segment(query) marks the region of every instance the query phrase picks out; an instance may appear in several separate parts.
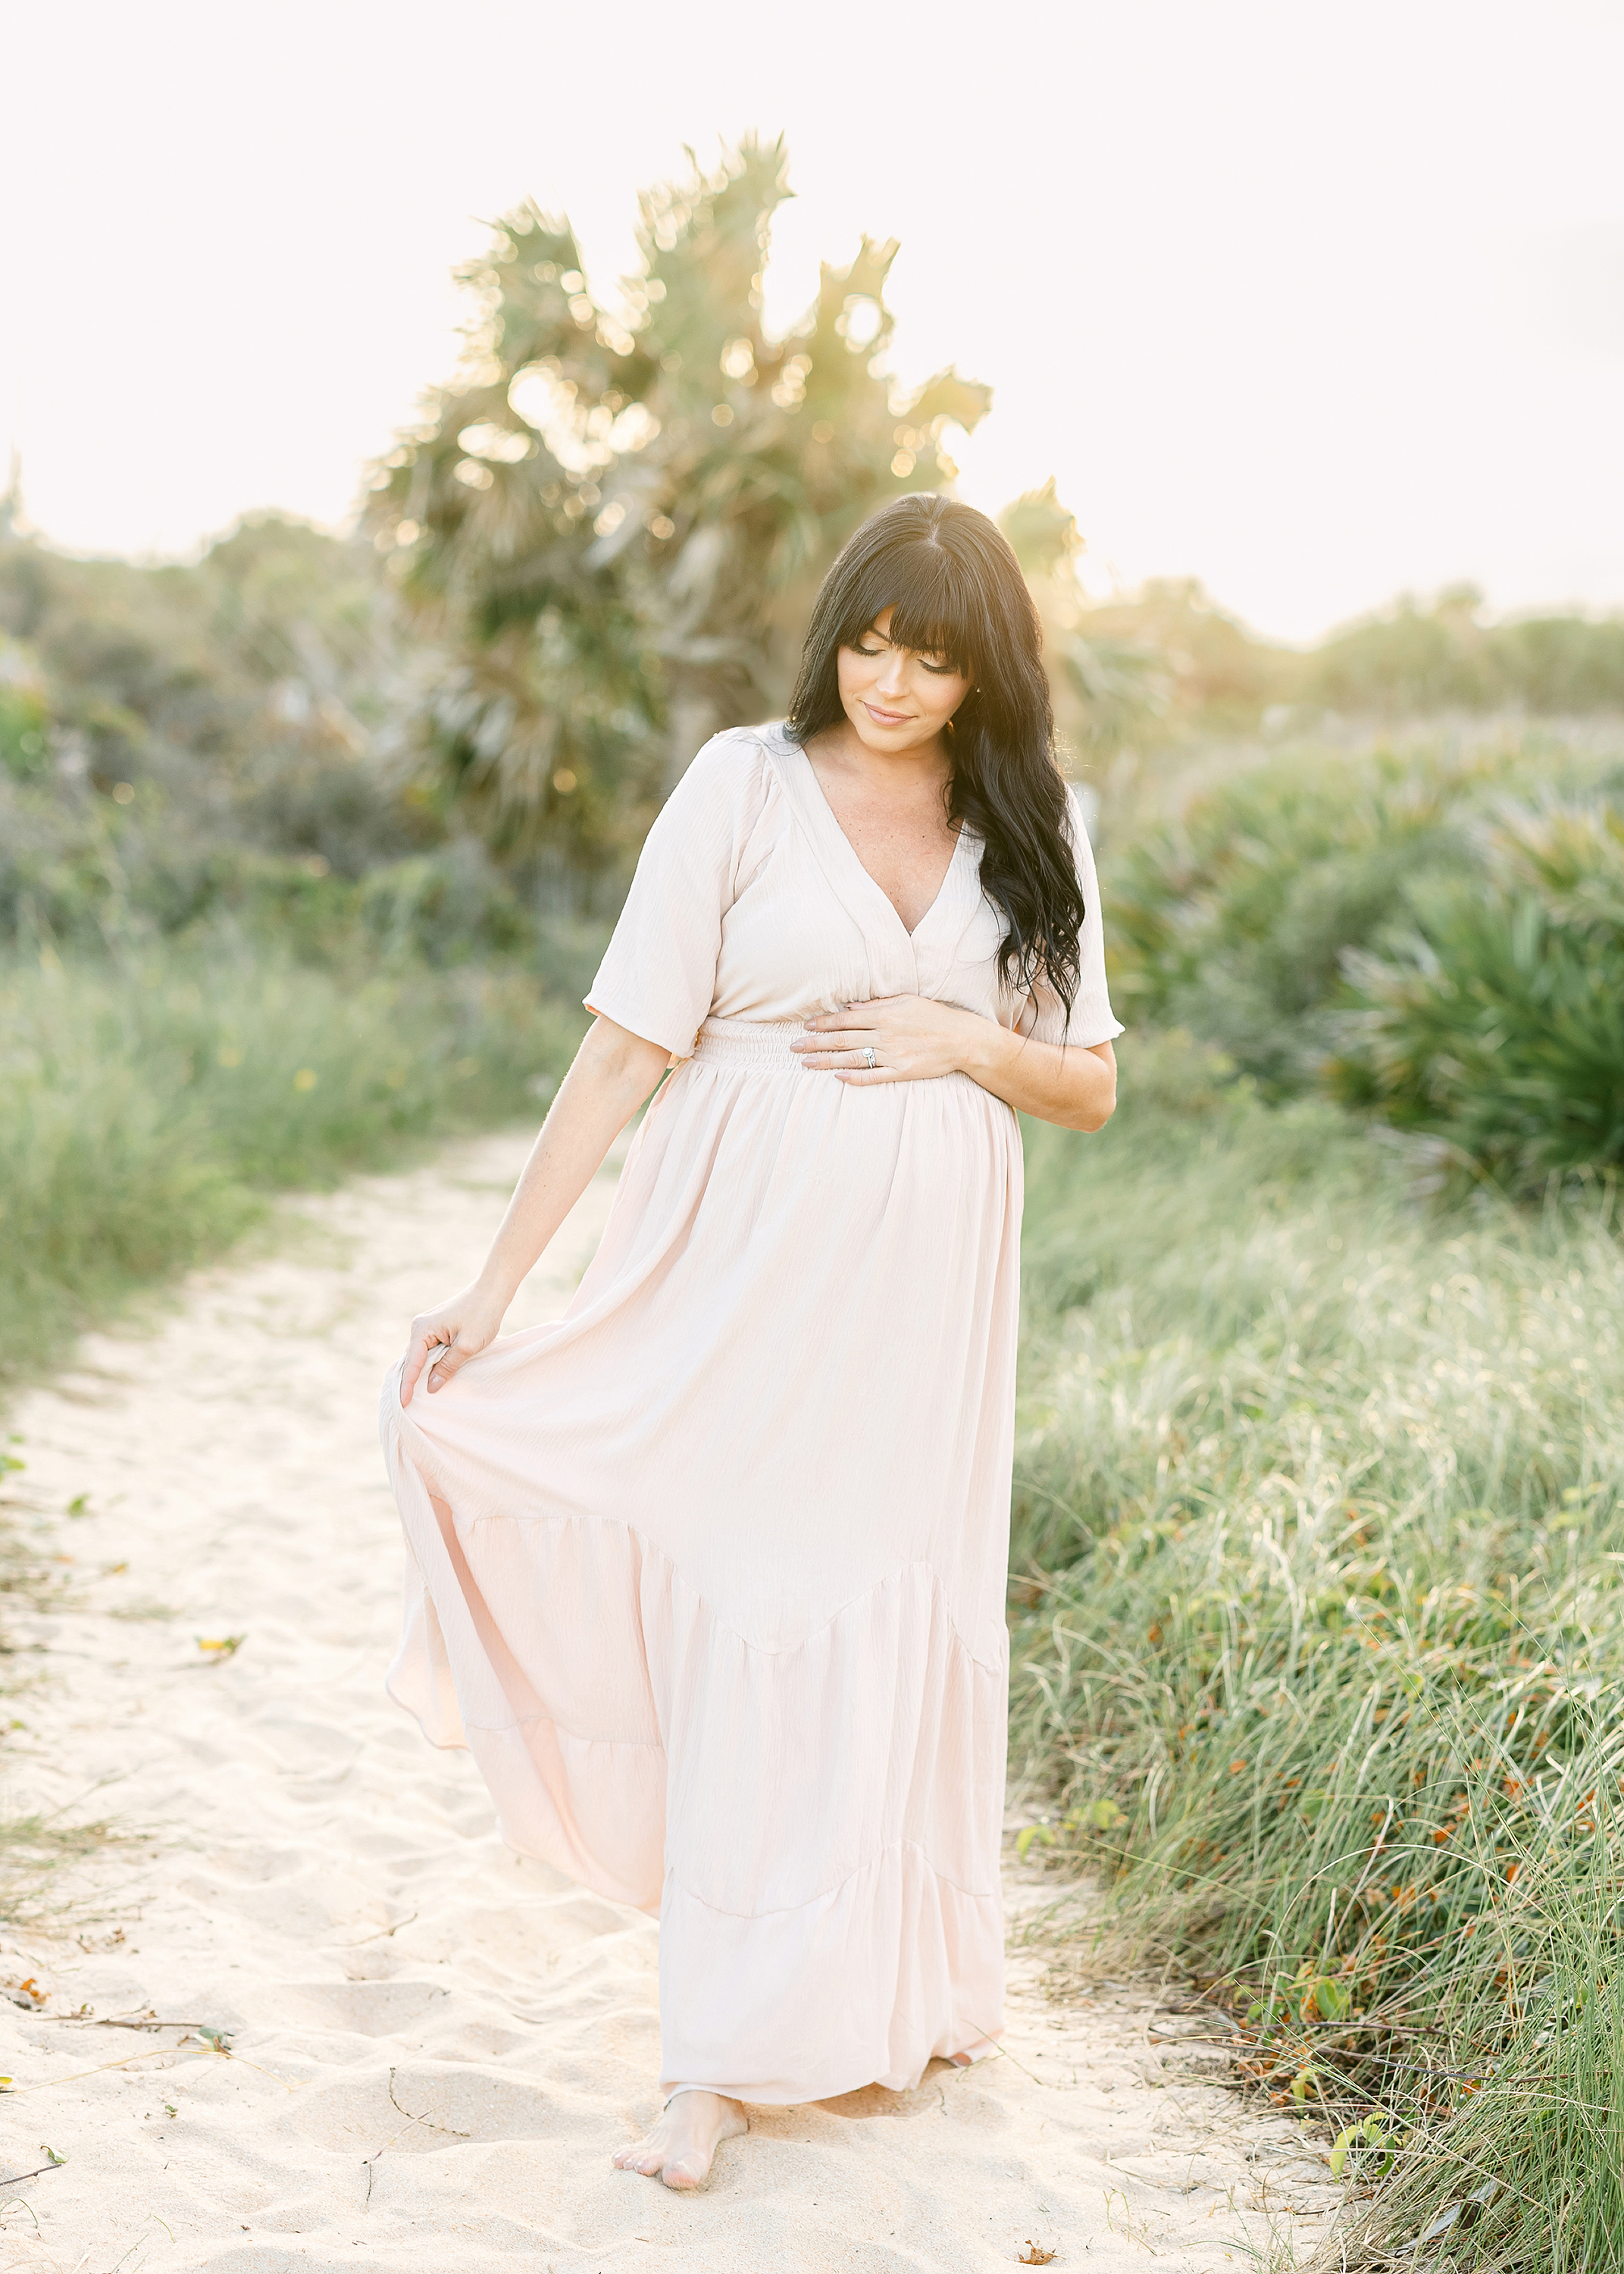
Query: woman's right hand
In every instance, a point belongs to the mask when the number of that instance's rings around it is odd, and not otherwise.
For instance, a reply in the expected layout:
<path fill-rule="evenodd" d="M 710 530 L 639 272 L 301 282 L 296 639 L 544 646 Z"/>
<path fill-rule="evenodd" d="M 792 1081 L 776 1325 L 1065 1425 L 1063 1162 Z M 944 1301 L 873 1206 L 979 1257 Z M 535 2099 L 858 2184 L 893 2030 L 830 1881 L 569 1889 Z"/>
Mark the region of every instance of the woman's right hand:
<path fill-rule="evenodd" d="M 613 1139 L 656 1086 L 671 1058 L 666 1045 L 647 1042 L 598 1014 L 587 1033 L 531 1151 L 485 1262 L 475 1281 L 447 1302 L 414 1319 L 401 1372 L 400 1403 L 408 1404 L 426 1364 L 430 1393 L 444 1388 L 462 1366 L 495 1341 L 509 1302 L 600 1165 Z"/>
<path fill-rule="evenodd" d="M 427 1388 L 431 1395 L 443 1388 L 467 1360 L 486 1348 L 497 1337 L 506 1306 L 476 1283 L 437 1308 L 413 1319 L 402 1371 L 400 1397 L 402 1406 L 408 1404 L 432 1352 L 436 1353 L 428 1373 Z"/>

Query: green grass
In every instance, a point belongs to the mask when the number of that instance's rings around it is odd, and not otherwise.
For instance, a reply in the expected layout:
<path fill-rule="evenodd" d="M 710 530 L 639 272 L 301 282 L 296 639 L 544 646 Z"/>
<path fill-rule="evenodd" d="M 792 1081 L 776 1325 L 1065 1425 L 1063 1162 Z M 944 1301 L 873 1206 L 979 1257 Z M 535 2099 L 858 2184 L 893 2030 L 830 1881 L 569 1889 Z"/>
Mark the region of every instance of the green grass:
<path fill-rule="evenodd" d="M 1253 2081 L 1284 2105 L 1320 2110 L 1338 2131 L 1375 2117 L 1344 2153 L 1352 2177 L 1385 2181 L 1349 2246 L 1369 2255 L 1449 2218 L 1423 2263 L 1515 2269 L 1598 2267 L 1624 2255 L 1624 1984 L 1619 1981 L 1624 1769 L 1624 1261 L 1611 1224 L 1611 1190 L 1531 1216 L 1488 1196 L 1446 1215 L 1414 1198 L 1402 1154 L 1319 1102 L 1269 1110 L 1208 1056 L 1177 1041 L 1124 1045 L 1124 1108 L 1098 1140 L 1029 1131 L 1028 1332 L 1017 1480 L 1014 1762 L 1048 1803 L 1033 1852 L 1100 1871 L 1109 1949 L 1193 1976 L 1232 2010 Z"/>
<path fill-rule="evenodd" d="M 0 1300 L 12 1326 L 0 1349 L 0 1382 L 39 1371 L 87 1322 L 108 1315 L 133 1292 L 222 1250 L 262 1216 L 275 1191 L 326 1186 L 351 1171 L 384 1167 L 425 1138 L 542 1111 L 538 1090 L 560 1074 L 585 1024 L 584 1015 L 519 970 L 305 967 L 226 944 L 155 946 L 117 962 L 13 960 L 0 968 Z"/>

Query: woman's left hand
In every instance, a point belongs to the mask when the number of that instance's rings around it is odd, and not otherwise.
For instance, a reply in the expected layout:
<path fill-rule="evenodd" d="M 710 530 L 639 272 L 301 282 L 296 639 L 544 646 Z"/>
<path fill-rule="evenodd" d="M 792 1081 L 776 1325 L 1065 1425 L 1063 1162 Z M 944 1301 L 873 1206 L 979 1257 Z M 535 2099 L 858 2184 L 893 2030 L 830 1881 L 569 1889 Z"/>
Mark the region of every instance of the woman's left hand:
<path fill-rule="evenodd" d="M 852 1004 L 841 1011 L 806 1020 L 807 1035 L 792 1042 L 791 1048 L 808 1069 L 834 1073 L 841 1081 L 858 1085 L 935 1079 L 962 1070 L 988 1023 L 974 1013 L 925 997 L 905 995 Z M 873 1066 L 864 1053 L 873 1050 Z"/>

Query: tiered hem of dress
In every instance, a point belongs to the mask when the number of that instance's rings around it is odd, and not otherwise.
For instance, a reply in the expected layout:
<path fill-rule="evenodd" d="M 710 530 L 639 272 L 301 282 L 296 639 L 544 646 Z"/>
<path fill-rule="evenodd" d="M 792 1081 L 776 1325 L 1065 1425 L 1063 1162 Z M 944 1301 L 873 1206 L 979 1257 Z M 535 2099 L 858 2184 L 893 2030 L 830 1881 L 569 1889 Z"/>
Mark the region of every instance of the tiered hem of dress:
<path fill-rule="evenodd" d="M 504 1841 L 609 1898 L 661 1916 L 665 2091 L 696 2083 L 763 2105 L 825 2097 L 868 2082 L 906 2090 L 934 2056 L 959 2053 L 998 2029 L 1003 1994 L 996 1821 L 964 1800 L 1002 1785 L 1007 1661 L 978 1662 L 956 1630 L 938 1579 L 927 1565 L 898 1569 L 792 1648 L 763 1648 L 718 1621 L 665 1555 L 624 1520 L 564 1517 L 455 1520 L 432 1479 L 432 1451 L 399 1405 L 393 1376 L 384 1396 L 384 1438 L 410 1551 L 402 1635 L 387 1687 L 436 1746 L 470 1749 L 494 1799 Z M 568 1721 L 529 1680 L 484 1596 L 516 1577 L 586 1646 L 550 1653 L 549 1690 L 568 1698 Z M 804 1820 L 808 1772 L 829 1802 L 814 1841 Z"/>

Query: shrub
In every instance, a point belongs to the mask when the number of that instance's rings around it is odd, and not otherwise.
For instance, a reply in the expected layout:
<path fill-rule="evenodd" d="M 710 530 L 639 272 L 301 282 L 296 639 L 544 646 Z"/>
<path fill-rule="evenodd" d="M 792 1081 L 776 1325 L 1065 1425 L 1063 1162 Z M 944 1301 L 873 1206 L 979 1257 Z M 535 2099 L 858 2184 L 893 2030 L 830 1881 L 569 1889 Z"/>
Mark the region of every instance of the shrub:
<path fill-rule="evenodd" d="M 1342 1033 L 1337 1015 L 1350 1002 L 1343 975 L 1349 954 L 1387 952 L 1412 930 L 1415 904 L 1453 879 L 1467 886 L 1486 874 L 1485 823 L 1507 799 L 1595 794 L 1624 772 L 1616 739 L 1499 734 L 1477 745 L 1364 749 L 1297 748 L 1195 794 L 1180 814 L 1107 851 L 1104 870 L 1112 984 L 1125 1019 L 1184 1028 L 1225 1051 L 1277 1099 L 1312 1088 Z"/>
<path fill-rule="evenodd" d="M 1609 1168 L 1624 1157 L 1624 811 L 1601 803 L 1587 809 L 1508 813 L 1484 839 L 1486 885 L 1414 895 L 1414 932 L 1384 959 L 1366 954 L 1350 965 L 1362 1009 L 1346 1023 L 1343 1050 L 1328 1071 L 1333 1088 L 1348 1101 L 1376 1109 L 1397 1126 L 1432 1137 L 1447 1157 L 1520 1192 L 1539 1186 L 1552 1174 Z"/>

